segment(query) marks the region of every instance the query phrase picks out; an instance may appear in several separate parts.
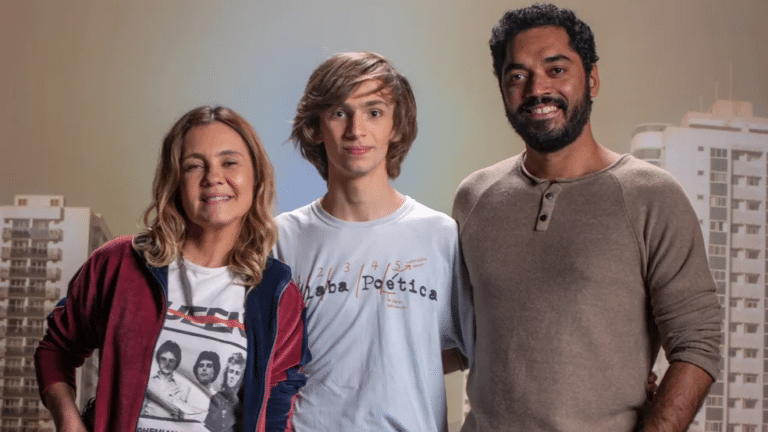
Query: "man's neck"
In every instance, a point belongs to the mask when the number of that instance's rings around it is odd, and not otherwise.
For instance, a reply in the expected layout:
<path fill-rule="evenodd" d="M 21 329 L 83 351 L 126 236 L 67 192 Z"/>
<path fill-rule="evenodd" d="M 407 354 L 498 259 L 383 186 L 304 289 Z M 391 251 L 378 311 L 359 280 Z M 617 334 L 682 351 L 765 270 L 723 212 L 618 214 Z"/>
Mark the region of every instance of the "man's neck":
<path fill-rule="evenodd" d="M 328 192 L 321 200 L 321 204 L 324 210 L 338 219 L 354 222 L 364 222 L 379 219 L 395 212 L 405 202 L 405 197 L 394 189 L 389 183 L 386 174 L 375 176 L 369 176 L 353 179 L 337 179 L 330 175 L 328 183 Z"/>
<path fill-rule="evenodd" d="M 579 137 L 572 143 L 560 150 L 550 153 L 540 153 L 526 146 L 524 165 L 526 170 L 532 175 L 538 178 L 550 180 L 561 179 L 574 179 L 605 169 L 618 159 L 619 155 L 597 143 L 592 134 L 588 123 Z"/>

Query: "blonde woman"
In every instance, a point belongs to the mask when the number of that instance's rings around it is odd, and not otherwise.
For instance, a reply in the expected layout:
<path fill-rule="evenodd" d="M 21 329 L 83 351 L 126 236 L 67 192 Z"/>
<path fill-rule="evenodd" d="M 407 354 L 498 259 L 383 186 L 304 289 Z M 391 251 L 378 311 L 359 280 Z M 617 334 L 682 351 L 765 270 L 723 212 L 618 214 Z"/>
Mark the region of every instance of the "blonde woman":
<path fill-rule="evenodd" d="M 153 200 L 143 216 L 146 229 L 134 237 L 119 238 L 96 250 L 70 283 L 67 298 L 50 314 L 47 333 L 35 354 L 41 396 L 59 431 L 85 431 L 74 402 L 75 370 L 94 349 L 99 349 L 100 367 L 93 422 L 95 431 L 169 430 L 204 431 L 204 413 L 190 411 L 189 407 L 209 407 L 210 388 L 203 389 L 195 374 L 195 360 L 203 350 L 215 352 L 220 358 L 245 358 L 241 388 L 233 407 L 237 423 L 222 429 L 251 431 L 284 430 L 290 426 L 294 396 L 306 380 L 301 367 L 308 361 L 303 298 L 291 280 L 289 267 L 267 256 L 276 241 L 276 228 L 271 216 L 275 190 L 272 167 L 257 135 L 243 118 L 227 108 L 198 107 L 180 118 L 165 137 L 153 184 Z M 209 385 L 216 391 L 227 387 L 221 376 Z M 181 351 L 166 353 L 169 339 Z"/>

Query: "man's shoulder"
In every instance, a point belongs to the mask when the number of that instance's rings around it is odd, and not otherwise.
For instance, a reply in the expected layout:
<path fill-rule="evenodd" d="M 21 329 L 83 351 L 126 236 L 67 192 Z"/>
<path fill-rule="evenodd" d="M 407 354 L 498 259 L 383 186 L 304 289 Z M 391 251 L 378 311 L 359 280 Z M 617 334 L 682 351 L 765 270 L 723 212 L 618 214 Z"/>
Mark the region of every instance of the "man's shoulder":
<path fill-rule="evenodd" d="M 412 204 L 412 208 L 406 213 L 404 218 L 399 221 L 401 223 L 412 222 L 416 222 L 427 225 L 432 233 L 436 230 L 447 230 L 451 232 L 456 232 L 456 223 L 451 217 L 444 213 L 433 209 L 411 198 Z"/>
<path fill-rule="evenodd" d="M 303 224 L 301 223 L 306 223 L 311 220 L 311 216 L 313 212 L 312 208 L 314 204 L 314 201 L 310 203 L 291 211 L 285 212 L 280 214 L 275 217 L 275 221 L 280 228 L 284 227 Z"/>
<path fill-rule="evenodd" d="M 667 171 L 657 166 L 636 158 L 630 155 L 625 155 L 622 159 L 611 171 L 625 194 L 639 194 L 643 195 L 647 194 L 651 197 L 660 194 L 670 193 L 676 195 L 683 193 L 682 188 L 678 181 Z"/>
<path fill-rule="evenodd" d="M 465 178 L 460 184 L 458 190 L 481 190 L 486 188 L 500 179 L 515 171 L 521 155 L 516 155 L 492 165 L 481 169 L 474 172 Z"/>
<path fill-rule="evenodd" d="M 453 210 L 452 216 L 461 224 L 462 224 L 480 198 L 484 194 L 501 180 L 511 178 L 518 170 L 521 154 L 519 154 L 495 164 L 479 170 L 471 174 L 462 181 L 457 189 L 454 199 Z"/>

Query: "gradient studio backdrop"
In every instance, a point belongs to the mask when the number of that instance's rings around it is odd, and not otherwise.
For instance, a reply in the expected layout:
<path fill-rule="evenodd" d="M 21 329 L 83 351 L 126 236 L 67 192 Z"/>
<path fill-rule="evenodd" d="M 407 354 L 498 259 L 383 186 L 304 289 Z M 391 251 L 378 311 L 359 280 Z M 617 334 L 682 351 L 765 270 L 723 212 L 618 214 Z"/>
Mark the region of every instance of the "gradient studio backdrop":
<path fill-rule="evenodd" d="M 529 4 L 521 1 L 416 1 L 412 0 L 238 1 L 143 0 L 137 1 L 3 1 L 0 23 L 0 146 L 0 204 L 12 205 L 14 194 L 63 194 L 68 206 L 89 207 L 102 214 L 114 234 L 136 233 L 141 212 L 149 202 L 151 182 L 161 139 L 179 115 L 200 104 L 223 104 L 236 110 L 253 124 L 266 146 L 277 173 L 280 213 L 305 204 L 324 193 L 325 185 L 310 164 L 302 160 L 287 139 L 293 114 L 309 74 L 323 60 L 337 51 L 368 50 L 386 55 L 413 85 L 418 104 L 420 132 L 395 186 L 401 191 L 438 210 L 450 213 L 453 194 L 460 181 L 473 171 L 519 152 L 523 145 L 506 122 L 487 45 L 491 28 L 505 10 Z M 601 88 L 594 105 L 593 124 L 598 141 L 622 154 L 628 151 L 631 133 L 640 122 L 679 123 L 686 111 L 708 109 L 716 97 L 752 101 L 757 117 L 768 117 L 768 48 L 768 2 L 761 0 L 613 0 L 567 0 L 559 4 L 573 9 L 593 28 L 597 42 Z"/>

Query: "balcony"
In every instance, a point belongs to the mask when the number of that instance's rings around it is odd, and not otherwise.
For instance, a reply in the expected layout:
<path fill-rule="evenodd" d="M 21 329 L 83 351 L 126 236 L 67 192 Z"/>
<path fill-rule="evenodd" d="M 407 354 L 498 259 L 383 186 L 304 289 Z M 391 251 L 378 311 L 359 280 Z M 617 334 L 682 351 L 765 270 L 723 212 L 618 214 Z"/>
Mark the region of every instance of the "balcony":
<path fill-rule="evenodd" d="M 24 267 L 5 267 L 0 269 L 0 278 L 4 279 L 13 278 L 26 278 L 48 280 L 53 281 L 57 281 L 61 279 L 61 268 L 46 268 Z"/>
<path fill-rule="evenodd" d="M 41 337 L 45 334 L 42 328 L 28 327 L 8 326 L 6 332 L 6 336 L 10 336 L 27 337 Z"/>
<path fill-rule="evenodd" d="M 11 417 L 19 418 L 40 417 L 42 418 L 43 414 L 42 411 L 48 411 L 37 407 L 23 407 L 19 406 L 17 407 L 3 407 L 1 412 L 2 412 L 4 418 Z M 26 429 L 22 429 L 21 427 L 16 427 L 19 429 L 8 429 L 11 430 L 15 430 L 22 431 L 29 430 L 29 426 L 25 426 Z M 35 388 L 35 396 L 39 395 Z M 0 431 L 5 431 L 5 429 L 0 429 Z"/>
<path fill-rule="evenodd" d="M 14 239 L 21 239 L 44 240 L 57 242 L 62 240 L 63 236 L 63 231 L 60 229 L 36 228 L 31 228 L 3 228 L 3 241 L 8 241 Z"/>
<path fill-rule="evenodd" d="M 5 366 L 3 370 L 6 377 L 22 377 L 35 376 L 36 372 L 34 366 Z M 5 387 L 4 390 L 6 396 L 8 391 L 18 391 L 24 394 L 24 390 L 18 387 Z"/>
<path fill-rule="evenodd" d="M 23 259 L 28 258 L 41 259 L 45 259 L 53 261 L 59 261 L 62 257 L 62 252 L 61 248 L 39 248 L 17 247 L 3 247 L 0 251 L 0 258 L 7 260 L 13 258 L 18 258 Z"/>
<path fill-rule="evenodd" d="M 13 287 L 13 286 L 9 288 L 9 297 L 39 298 L 46 298 L 46 288 L 44 287 L 25 286 L 19 287 Z"/>
<path fill-rule="evenodd" d="M 18 357 L 29 358 L 33 356 L 37 347 L 31 346 L 6 346 L 5 357 Z"/>
<path fill-rule="evenodd" d="M 30 306 L 18 307 L 10 306 L 7 310 L 7 317 L 44 317 L 45 315 L 43 307 L 37 306 Z"/>

